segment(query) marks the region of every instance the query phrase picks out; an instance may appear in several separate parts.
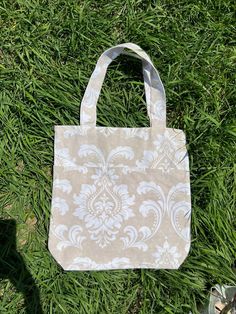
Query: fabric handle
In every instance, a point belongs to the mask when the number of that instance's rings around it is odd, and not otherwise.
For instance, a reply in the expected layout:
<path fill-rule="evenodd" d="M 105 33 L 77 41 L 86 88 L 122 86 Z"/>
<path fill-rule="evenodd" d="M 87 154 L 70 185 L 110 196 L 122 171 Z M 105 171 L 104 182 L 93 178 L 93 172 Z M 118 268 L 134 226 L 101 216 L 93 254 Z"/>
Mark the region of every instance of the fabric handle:
<path fill-rule="evenodd" d="M 81 103 L 80 116 L 80 125 L 96 125 L 96 107 L 107 69 L 110 63 L 127 48 L 135 52 L 142 60 L 144 81 L 146 99 L 148 115 L 149 117 L 151 127 L 155 123 L 166 126 L 166 100 L 164 87 L 158 73 L 149 57 L 138 45 L 131 43 L 127 43 L 118 45 L 107 50 L 100 56 L 88 84 L 83 98 Z"/>

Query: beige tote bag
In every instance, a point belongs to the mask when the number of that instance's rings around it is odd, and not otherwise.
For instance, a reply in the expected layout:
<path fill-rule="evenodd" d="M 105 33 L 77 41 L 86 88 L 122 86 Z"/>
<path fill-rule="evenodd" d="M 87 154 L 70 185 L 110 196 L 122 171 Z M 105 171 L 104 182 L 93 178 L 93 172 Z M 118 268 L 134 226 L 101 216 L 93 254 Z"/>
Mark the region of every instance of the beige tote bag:
<path fill-rule="evenodd" d="M 113 47 L 104 52 L 100 57 L 86 89 L 81 105 L 80 126 L 55 126 L 54 169 L 53 189 L 49 239 L 49 248 L 56 261 L 66 270 L 95 270 L 136 268 L 177 269 L 187 256 L 190 246 L 190 230 L 191 208 L 189 166 L 185 136 L 182 130 L 166 127 L 166 104 L 164 88 L 158 73 L 148 55 L 138 46 L 130 42 Z M 150 127 L 134 128 L 96 127 L 96 105 L 108 65 L 126 48 L 133 50 L 142 61 L 148 115 L 150 119 Z"/>

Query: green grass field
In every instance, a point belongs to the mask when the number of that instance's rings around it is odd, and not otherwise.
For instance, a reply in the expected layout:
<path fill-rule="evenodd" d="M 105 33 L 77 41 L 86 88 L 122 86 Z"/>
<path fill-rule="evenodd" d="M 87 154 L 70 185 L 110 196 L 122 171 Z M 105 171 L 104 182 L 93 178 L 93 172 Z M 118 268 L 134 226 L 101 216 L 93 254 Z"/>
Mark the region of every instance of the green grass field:
<path fill-rule="evenodd" d="M 33 278 L 27 279 L 26 269 L 18 272 L 19 279 L 24 287 L 17 286 L 5 276 L 0 282 L 0 314 L 37 313 L 33 309 L 38 293 L 43 313 L 138 314 L 194 313 L 198 313 L 197 306 L 207 300 L 209 288 L 215 284 L 236 284 L 235 274 L 232 268 L 236 254 L 235 211 L 236 150 L 235 63 L 236 56 L 235 41 L 235 4 L 233 0 L 167 0 L 157 1 L 123 0 L 106 1 L 84 0 L 2 0 L 0 4 L 0 213 L 0 219 L 12 219 L 16 221 L 17 235 L 17 250 Z M 168 127 L 182 128 L 186 133 L 191 167 L 192 205 L 192 244 L 190 254 L 179 270 L 137 270 L 86 272 L 65 272 L 57 264 L 47 249 L 52 180 L 54 125 L 79 124 L 79 110 L 82 97 L 92 71 L 99 56 L 106 49 L 121 42 L 132 42 L 138 44 L 147 51 L 159 71 L 166 90 L 168 105 Z M 128 56 L 120 56 L 109 68 L 98 106 L 98 124 L 105 126 L 148 126 L 149 122 L 146 113 L 140 61 Z M 23 291 L 29 291 L 33 284 L 35 280 L 34 292 L 30 298 L 31 310 L 26 311 Z M 13 261 L 0 259 L 0 275 Z M 14 268 L 9 267 L 9 277 L 17 275 Z M 7 250 L 8 243 L 1 243 L 1 250 Z"/>

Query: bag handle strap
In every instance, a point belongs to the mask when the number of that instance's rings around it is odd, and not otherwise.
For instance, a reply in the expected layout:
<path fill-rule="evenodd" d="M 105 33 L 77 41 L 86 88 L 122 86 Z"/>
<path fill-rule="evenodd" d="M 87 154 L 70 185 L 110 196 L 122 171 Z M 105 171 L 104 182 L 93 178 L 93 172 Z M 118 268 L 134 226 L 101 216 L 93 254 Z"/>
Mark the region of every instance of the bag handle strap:
<path fill-rule="evenodd" d="M 99 57 L 98 61 L 89 81 L 81 104 L 80 115 L 80 125 L 89 125 L 96 126 L 96 106 L 100 93 L 103 82 L 104 81 L 107 69 L 110 63 L 127 48 L 135 52 L 142 60 L 144 81 L 147 109 L 151 127 L 155 124 L 166 126 L 166 100 L 164 87 L 161 80 L 158 72 L 155 68 L 150 58 L 138 45 L 131 43 L 125 43 L 113 47 L 107 50 Z"/>

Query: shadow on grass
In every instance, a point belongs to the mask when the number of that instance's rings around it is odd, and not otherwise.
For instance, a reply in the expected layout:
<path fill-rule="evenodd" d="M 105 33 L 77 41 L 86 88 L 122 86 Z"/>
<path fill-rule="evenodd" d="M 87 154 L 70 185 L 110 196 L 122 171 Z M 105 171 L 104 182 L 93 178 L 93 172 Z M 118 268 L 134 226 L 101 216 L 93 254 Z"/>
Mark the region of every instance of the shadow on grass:
<path fill-rule="evenodd" d="M 32 276 L 28 270 L 21 255 L 17 252 L 16 247 L 16 224 L 15 220 L 10 219 L 8 220 L 0 220 L 0 281 L 4 279 L 9 279 L 14 286 L 17 290 L 19 292 L 23 294 L 25 303 L 25 310 L 27 314 L 41 314 L 43 313 L 41 308 L 40 301 L 39 291 Z"/>

